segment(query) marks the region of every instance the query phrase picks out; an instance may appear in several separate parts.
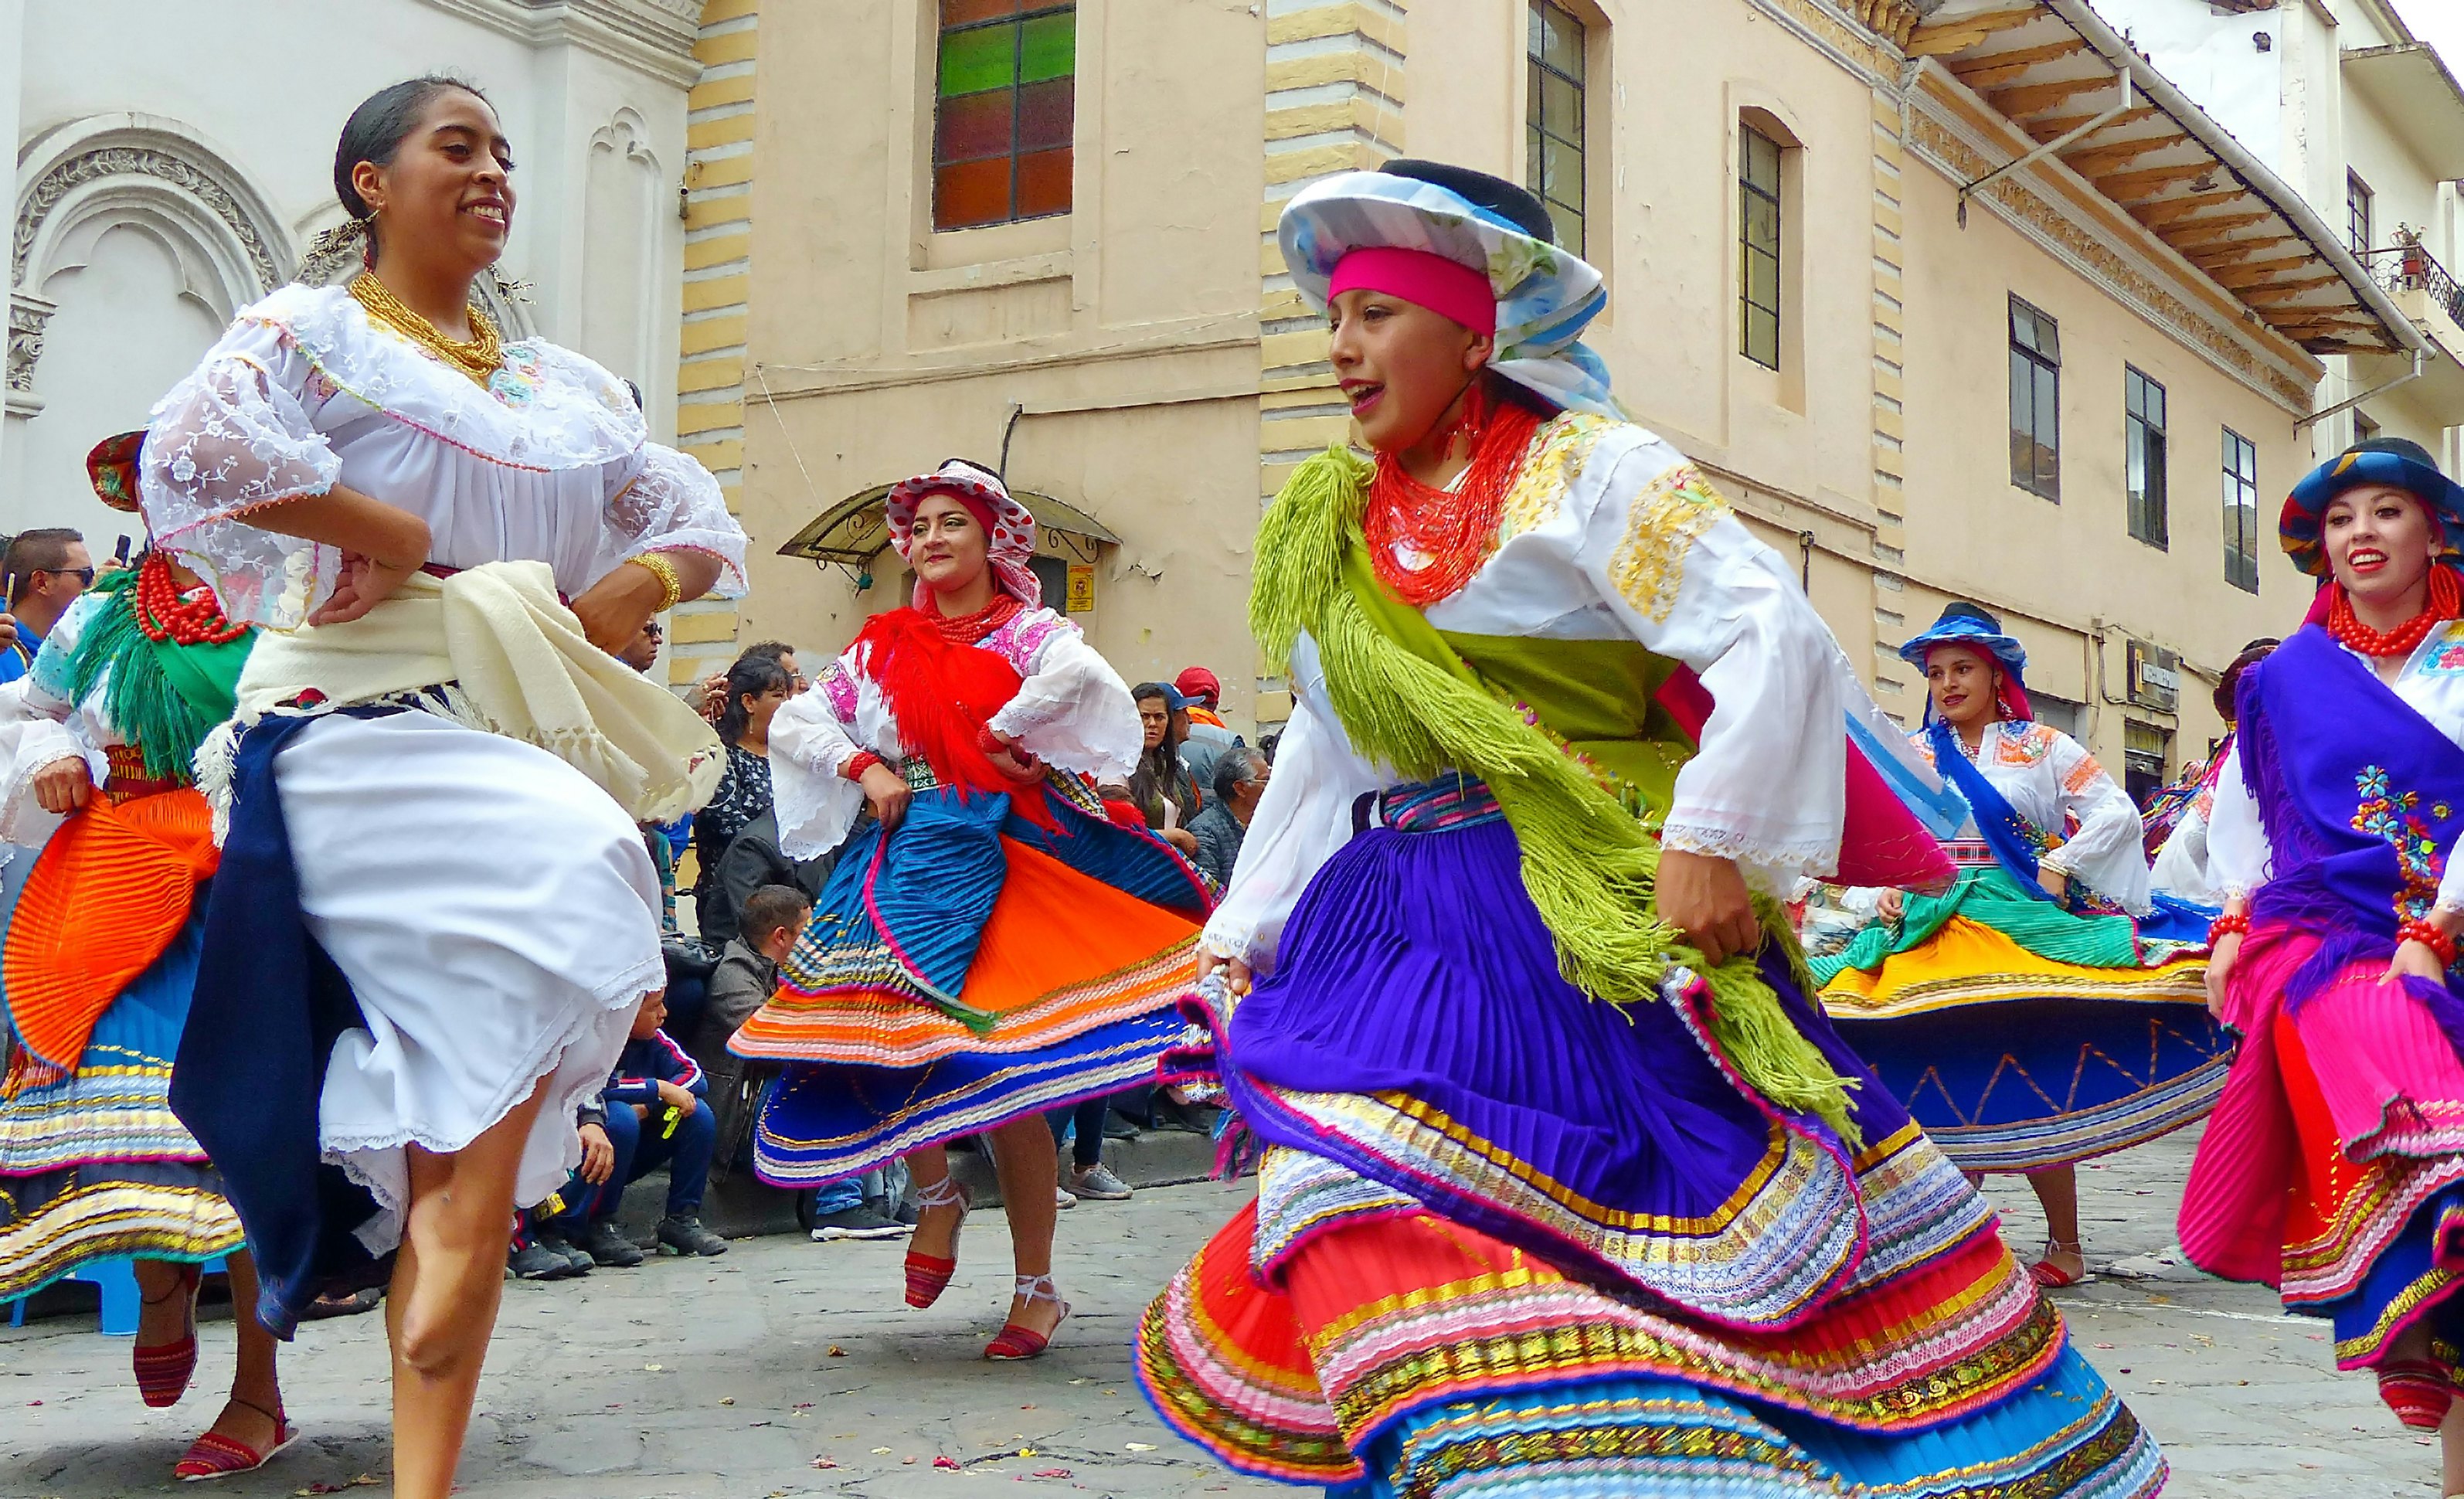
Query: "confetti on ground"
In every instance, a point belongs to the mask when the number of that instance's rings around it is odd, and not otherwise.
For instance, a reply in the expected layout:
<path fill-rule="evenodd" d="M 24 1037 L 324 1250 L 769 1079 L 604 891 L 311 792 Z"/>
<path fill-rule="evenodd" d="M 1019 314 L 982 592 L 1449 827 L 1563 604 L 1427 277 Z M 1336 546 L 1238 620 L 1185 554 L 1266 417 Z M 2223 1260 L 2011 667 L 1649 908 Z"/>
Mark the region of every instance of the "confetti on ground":
<path fill-rule="evenodd" d="M 722 1406 L 732 1406 L 736 1404 L 735 1397 L 722 1397 L 717 1402 Z"/>
<path fill-rule="evenodd" d="M 663 1372 L 663 1365 L 658 1363 L 650 1363 L 643 1366 L 645 1372 Z"/>
<path fill-rule="evenodd" d="M 811 1462 L 809 1466 L 817 1469 L 836 1469 L 840 1465 L 825 1456 L 816 1456 Z"/>
<path fill-rule="evenodd" d="M 1126 1444 L 1126 1449 L 1134 1452 L 1151 1452 L 1158 1449 L 1152 1444 L 1138 1443 L 1133 1442 Z"/>
<path fill-rule="evenodd" d="M 1066 1467 L 1053 1467 L 1036 1471 L 1032 1476 L 1041 1479 L 1066 1479 L 1073 1476 L 1072 1470 Z"/>
<path fill-rule="evenodd" d="M 892 1448 L 886 1446 L 880 1446 L 871 1449 L 874 1455 L 891 1455 Z"/>
<path fill-rule="evenodd" d="M 843 1357 L 847 1356 L 845 1350 L 840 1345 L 833 1344 L 828 1347 L 825 1356 L 834 1357 Z"/>
<path fill-rule="evenodd" d="M 957 1470 L 962 1466 L 956 1460 L 945 1455 L 935 1457 L 933 1465 L 936 1469 Z"/>

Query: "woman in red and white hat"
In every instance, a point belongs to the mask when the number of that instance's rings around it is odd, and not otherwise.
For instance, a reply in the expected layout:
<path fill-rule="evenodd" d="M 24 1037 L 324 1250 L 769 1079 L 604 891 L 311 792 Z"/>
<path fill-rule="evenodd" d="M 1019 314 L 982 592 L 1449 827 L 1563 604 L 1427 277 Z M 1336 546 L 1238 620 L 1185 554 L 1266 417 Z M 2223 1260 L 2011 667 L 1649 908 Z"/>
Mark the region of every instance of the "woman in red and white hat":
<path fill-rule="evenodd" d="M 1057 1163 L 1044 1112 L 1144 1081 L 1177 1026 L 1173 1012 L 1209 901 L 1200 878 L 1158 838 L 1111 822 L 1088 780 L 1126 781 L 1140 753 L 1142 725 L 1127 686 L 1063 616 L 1045 606 L 1031 567 L 1036 522 L 993 472 L 957 459 L 892 488 L 885 506 L 894 546 L 917 575 L 912 606 L 881 615 L 773 719 L 769 741 L 781 845 L 791 858 L 837 849 L 868 810 L 874 819 L 847 844 L 771 1001 L 733 1039 L 739 1056 L 788 1063 L 787 1076 L 765 1103 L 756 1141 L 757 1171 L 775 1185 L 816 1187 L 906 1158 L 923 1209 L 906 1267 L 909 1304 L 931 1307 L 953 1277 L 966 1200 L 949 1174 L 942 1142 L 975 1133 L 990 1138 L 1013 1233 L 1016 1277 L 1006 1325 L 984 1352 L 997 1360 L 1039 1355 L 1067 1311 L 1050 1275 Z"/>

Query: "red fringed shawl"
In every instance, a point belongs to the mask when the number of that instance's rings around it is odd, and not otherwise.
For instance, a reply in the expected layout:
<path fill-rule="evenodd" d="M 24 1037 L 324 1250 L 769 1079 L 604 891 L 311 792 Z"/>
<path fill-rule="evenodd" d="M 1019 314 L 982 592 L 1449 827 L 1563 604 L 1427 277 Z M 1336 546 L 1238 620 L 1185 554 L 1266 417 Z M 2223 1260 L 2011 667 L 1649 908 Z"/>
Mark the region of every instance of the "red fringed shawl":
<path fill-rule="evenodd" d="M 1017 600 L 1001 594 L 987 611 L 958 621 L 907 607 L 873 617 L 857 638 L 866 669 L 880 689 L 896 724 L 905 755 L 923 758 L 942 784 L 957 788 L 962 796 L 975 792 L 1013 796 L 1013 809 L 1027 821 L 1059 830 L 1041 795 L 1017 795 L 1026 789 L 1001 772 L 981 748 L 979 736 L 992 717 L 1015 696 L 1023 679 L 1005 658 L 976 644 L 1023 608 Z"/>

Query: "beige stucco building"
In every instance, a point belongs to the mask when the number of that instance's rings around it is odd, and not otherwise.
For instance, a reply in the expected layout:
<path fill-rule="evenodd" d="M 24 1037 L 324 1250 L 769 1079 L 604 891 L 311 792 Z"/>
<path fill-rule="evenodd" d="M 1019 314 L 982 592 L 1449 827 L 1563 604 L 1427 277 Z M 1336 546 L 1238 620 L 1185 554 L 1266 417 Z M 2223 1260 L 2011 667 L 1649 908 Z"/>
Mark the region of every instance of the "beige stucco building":
<path fill-rule="evenodd" d="M 1095 643 L 1133 680 L 1201 661 L 1221 673 L 1235 720 L 1273 721 L 1287 700 L 1256 668 L 1243 613 L 1259 504 L 1303 456 L 1350 434 L 1317 322 L 1289 287 L 1270 234 L 1280 202 L 1311 177 L 1410 153 L 1512 175 L 1543 191 L 1612 288 L 1594 339 L 1633 412 L 1702 463 L 1789 558 L 1886 708 L 1915 722 L 1924 687 L 1893 649 L 1955 595 L 1991 604 L 2031 646 L 2037 700 L 2117 767 L 2164 774 L 2219 732 L 2206 685 L 2247 637 L 2290 627 L 2308 594 L 2273 544 L 2274 508 L 2307 460 L 2322 355 L 2406 358 L 2421 337 L 2319 215 L 2075 0 L 1276 0 L 1254 7 L 961 0 L 787 5 L 711 0 L 741 99 L 695 94 L 689 128 L 720 174 L 691 181 L 680 427 L 731 480 L 761 553 L 740 622 L 718 610 L 680 632 L 839 649 L 869 613 L 905 601 L 867 493 L 957 452 L 1000 463 L 1063 524 L 1051 561 Z M 811 560 L 768 555 L 800 532 Z"/>

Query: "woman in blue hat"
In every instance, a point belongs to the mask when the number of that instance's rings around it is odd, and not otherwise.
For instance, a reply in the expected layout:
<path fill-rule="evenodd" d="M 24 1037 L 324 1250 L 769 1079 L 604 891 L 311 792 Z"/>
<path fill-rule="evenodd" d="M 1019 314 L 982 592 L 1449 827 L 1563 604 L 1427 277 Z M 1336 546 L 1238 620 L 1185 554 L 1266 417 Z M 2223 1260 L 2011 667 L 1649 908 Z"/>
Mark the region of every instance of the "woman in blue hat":
<path fill-rule="evenodd" d="M 1941 896 L 1880 892 L 1876 920 L 1840 954 L 1813 963 L 1833 1020 L 1951 1159 L 1972 1174 L 2024 1172 L 2046 1211 L 2049 1245 L 2032 1273 L 2046 1288 L 2071 1287 L 2087 1276 L 2079 1235 L 2074 1163 L 2153 1138 L 2207 1113 L 2224 1082 L 2224 1042 L 2205 1012 L 2197 922 L 2155 921 L 2139 813 L 2125 793 L 2076 739 L 2034 719 L 2024 684 L 2025 648 L 1976 605 L 1953 603 L 1900 653 L 1928 674 L 1927 723 L 1911 739 L 1967 797 L 1974 815 L 1949 846 L 1962 876 Z"/>
<path fill-rule="evenodd" d="M 1520 187 L 1456 167 L 1403 161 L 1310 185 L 1283 212 L 1280 248 L 1301 292 L 1330 316 L 1332 364 L 1374 463 L 1337 447 L 1299 467 L 1261 529 L 1252 624 L 1293 684 L 1296 707 L 1225 896 L 1205 929 L 1196 1031 L 1165 1064 L 1164 1081 L 1219 1085 L 1263 1149 L 1258 1196 L 1181 1270 L 1141 1321 L 1136 1368 L 1163 1419 L 1233 1467 L 1356 1498 L 1426 1493 L 1845 1495 L 1981 1492 L 2138 1498 L 2164 1480 L 2154 1444 L 2066 1340 L 2060 1318 L 1998 1240 L 1991 1213 L 1813 1006 L 1779 895 L 1803 877 L 1918 884 L 1952 873 L 1935 837 L 1885 785 L 1943 811 L 1942 784 L 1875 709 L 1794 576 L 1673 447 L 1621 418 L 1578 335 L 1604 301 L 1598 271 L 1554 245 L 1546 209 Z"/>
<path fill-rule="evenodd" d="M 2444 1492 L 2464 1491 L 2464 1403 L 2454 1400 L 2464 1327 L 2464 1009 L 2454 975 L 2457 935 L 2464 930 L 2464 865 L 2453 854 L 2464 830 L 2464 637 L 2455 539 L 2464 536 L 2464 493 L 2410 442 L 2374 438 L 2321 467 L 2293 491 L 2279 519 L 2284 549 L 2323 584 L 2305 624 L 2241 680 L 2237 766 L 2220 778 L 2210 832 L 2211 865 L 2226 895 L 2207 980 L 2220 1018 L 2241 1038 L 2229 1081 L 2193 1162 L 2178 1224 L 2189 1259 L 2211 1273 L 2277 1287 L 2287 1311 L 2332 1321 L 2339 1368 L 2373 1370 L 2383 1399 L 2407 1426 L 2442 1434 Z"/>

